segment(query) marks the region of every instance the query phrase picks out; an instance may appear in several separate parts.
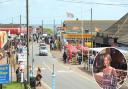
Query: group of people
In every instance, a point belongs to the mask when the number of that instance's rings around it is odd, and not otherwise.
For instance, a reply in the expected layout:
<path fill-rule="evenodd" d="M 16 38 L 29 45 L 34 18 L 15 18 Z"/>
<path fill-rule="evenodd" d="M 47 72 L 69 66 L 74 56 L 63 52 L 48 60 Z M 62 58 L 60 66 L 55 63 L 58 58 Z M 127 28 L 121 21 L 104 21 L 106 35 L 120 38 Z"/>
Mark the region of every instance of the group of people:
<path fill-rule="evenodd" d="M 62 47 L 62 45 L 60 39 L 57 39 L 51 38 L 49 44 L 50 42 L 50 50 L 56 50 L 57 49 L 61 51 Z"/>
<path fill-rule="evenodd" d="M 34 77 L 33 77 L 31 72 L 33 71 L 30 72 L 30 77 L 29 75 L 30 79 L 30 85 L 34 87 L 35 86 L 41 86 L 42 85 L 41 82 L 42 76 L 41 71 L 42 70 L 38 67 L 36 76 Z M 22 68 L 21 70 L 19 66 L 16 70 L 16 78 L 17 82 L 23 82 L 21 76 L 23 75 L 21 75 L 23 72 Z M 24 81 L 24 78 L 23 79 Z"/>

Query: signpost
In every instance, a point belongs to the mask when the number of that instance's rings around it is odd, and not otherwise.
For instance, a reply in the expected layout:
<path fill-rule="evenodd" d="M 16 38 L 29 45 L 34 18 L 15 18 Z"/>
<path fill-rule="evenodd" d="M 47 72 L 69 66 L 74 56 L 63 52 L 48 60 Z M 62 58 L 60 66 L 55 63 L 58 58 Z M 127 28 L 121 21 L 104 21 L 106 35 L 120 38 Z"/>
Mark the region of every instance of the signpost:
<path fill-rule="evenodd" d="M 0 83 L 1 85 L 0 89 L 2 89 L 2 84 L 10 83 L 9 82 L 9 64 L 4 64 L 6 65 L 0 65 Z"/>

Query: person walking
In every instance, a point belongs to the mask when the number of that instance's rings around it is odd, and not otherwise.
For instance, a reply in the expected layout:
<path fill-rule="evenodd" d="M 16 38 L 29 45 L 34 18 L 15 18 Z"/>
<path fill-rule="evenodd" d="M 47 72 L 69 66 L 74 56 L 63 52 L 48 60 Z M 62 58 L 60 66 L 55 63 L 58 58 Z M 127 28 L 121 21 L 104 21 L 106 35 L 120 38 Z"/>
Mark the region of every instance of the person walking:
<path fill-rule="evenodd" d="M 19 66 L 16 70 L 16 76 L 17 82 L 20 82 L 21 77 L 20 68 Z"/>
<path fill-rule="evenodd" d="M 66 63 L 67 55 L 65 51 L 64 51 L 63 55 L 63 59 L 64 63 Z"/>
<path fill-rule="evenodd" d="M 41 86 L 41 80 L 42 76 L 41 73 L 41 69 L 38 67 L 36 78 L 37 84 L 36 82 L 36 86 Z"/>

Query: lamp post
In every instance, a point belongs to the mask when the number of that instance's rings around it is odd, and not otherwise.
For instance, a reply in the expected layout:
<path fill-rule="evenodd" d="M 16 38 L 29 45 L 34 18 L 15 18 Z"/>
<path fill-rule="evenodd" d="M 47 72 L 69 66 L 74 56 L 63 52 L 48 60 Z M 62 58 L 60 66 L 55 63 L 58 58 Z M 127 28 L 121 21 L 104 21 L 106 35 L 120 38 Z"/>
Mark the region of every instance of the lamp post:
<path fill-rule="evenodd" d="M 26 21 L 27 33 L 27 82 L 29 82 L 29 11 L 28 6 L 29 2 L 30 1 L 26 0 Z"/>
<path fill-rule="evenodd" d="M 33 54 L 34 56 L 33 51 L 33 41 L 34 43 L 33 39 L 34 29 L 32 31 L 32 77 L 34 73 L 34 57 Z"/>

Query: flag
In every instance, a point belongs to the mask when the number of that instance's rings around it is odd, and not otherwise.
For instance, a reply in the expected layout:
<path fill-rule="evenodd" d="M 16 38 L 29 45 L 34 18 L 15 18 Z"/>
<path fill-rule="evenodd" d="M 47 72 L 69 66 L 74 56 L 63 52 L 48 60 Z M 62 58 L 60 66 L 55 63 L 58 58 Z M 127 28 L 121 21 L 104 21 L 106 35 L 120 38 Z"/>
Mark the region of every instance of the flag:
<path fill-rule="evenodd" d="M 70 12 L 68 12 L 66 13 L 68 18 L 74 18 L 74 14 Z"/>

